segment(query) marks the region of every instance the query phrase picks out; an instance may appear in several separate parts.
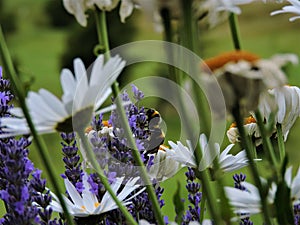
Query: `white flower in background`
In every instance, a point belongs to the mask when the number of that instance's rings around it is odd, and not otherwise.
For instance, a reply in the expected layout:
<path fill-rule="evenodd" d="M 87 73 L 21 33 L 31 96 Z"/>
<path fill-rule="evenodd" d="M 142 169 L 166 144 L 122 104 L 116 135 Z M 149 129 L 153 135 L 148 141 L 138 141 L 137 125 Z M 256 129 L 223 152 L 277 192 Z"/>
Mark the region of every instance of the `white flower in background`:
<path fill-rule="evenodd" d="M 300 19 L 300 1 L 298 0 L 286 0 L 292 4 L 293 5 L 285 6 L 281 9 L 283 10 L 280 10 L 274 11 L 270 14 L 271 16 L 283 13 L 293 13 L 297 15 L 298 16 L 294 16 L 289 19 L 289 21 L 293 22 L 294 21 L 297 19 Z"/>
<path fill-rule="evenodd" d="M 126 18 L 130 16 L 135 8 L 140 8 L 139 0 L 122 0 L 121 3 L 119 14 L 120 14 L 121 22 L 123 22 L 124 23 Z"/>
<path fill-rule="evenodd" d="M 247 189 L 245 190 L 241 190 L 237 188 L 231 187 L 225 187 L 225 192 L 228 198 L 229 202 L 229 204 L 233 207 L 233 211 L 238 214 L 243 215 L 256 214 L 261 212 L 262 210 L 261 202 L 260 197 L 259 191 L 256 186 L 253 185 L 247 182 L 241 182 L 241 184 Z M 274 201 L 274 197 L 273 193 L 269 192 L 268 195 L 267 200 L 268 204 L 272 204 Z"/>
<path fill-rule="evenodd" d="M 75 16 L 76 19 L 78 23 L 82 26 L 87 26 L 87 19 L 88 15 L 86 13 L 87 10 L 91 9 L 95 9 L 95 7 L 99 8 L 101 10 L 106 11 L 110 11 L 116 8 L 120 1 L 120 0 L 63 0 L 63 4 L 67 12 Z M 125 22 L 125 19 L 131 15 L 133 11 L 134 8 L 139 8 L 139 0 L 121 0 L 121 3 L 119 14 L 122 22 Z"/>
<path fill-rule="evenodd" d="M 240 216 L 259 213 L 263 210 L 262 209 L 260 198 L 259 191 L 255 186 L 247 182 L 241 182 L 241 185 L 245 187 L 245 190 L 241 190 L 236 188 L 230 187 L 225 187 L 225 191 L 228 198 L 230 204 L 233 208 L 235 213 L 242 215 Z M 293 180 L 292 177 L 292 167 L 289 167 L 285 173 L 284 179 L 287 185 L 291 190 L 290 194 L 290 199 L 293 203 L 294 206 L 300 203 L 300 168 L 298 168 L 298 171 Z M 267 196 L 267 204 L 273 204 L 276 196 L 277 187 L 275 183 L 272 184 L 268 191 Z M 261 180 L 264 182 L 266 180 Z"/>
<path fill-rule="evenodd" d="M 289 132 L 296 120 L 300 115 L 300 89 L 295 86 L 281 86 L 283 87 L 272 88 L 269 92 L 272 98 L 266 96 L 260 99 L 259 105 L 259 109 L 263 117 L 268 121 L 271 113 L 275 113 L 275 123 L 278 123 L 282 125 L 282 131 L 284 136 L 284 140 L 286 140 Z"/>
<path fill-rule="evenodd" d="M 120 0 L 86 0 L 86 5 L 90 8 L 92 8 L 95 4 L 100 10 L 109 11 L 110 11 L 117 7 L 118 4 Z"/>
<path fill-rule="evenodd" d="M 266 92 L 268 89 L 283 86 L 287 81 L 285 73 L 280 69 L 286 64 L 290 62 L 293 63 L 297 63 L 297 56 L 292 54 L 278 54 L 268 59 L 260 59 L 259 57 L 252 53 L 244 51 L 230 51 L 206 60 L 202 63 L 203 75 L 209 77 L 213 74 L 219 83 L 224 96 L 227 110 L 231 113 L 234 105 L 237 101 L 241 104 L 240 105 L 242 116 L 248 116 L 250 111 L 255 111 L 258 105 L 258 101 L 261 94 Z"/>
<path fill-rule="evenodd" d="M 98 215 L 118 208 L 118 207 L 108 192 L 105 193 L 100 202 L 98 200 L 95 194 L 90 191 L 91 186 L 88 182 L 88 175 L 84 172 L 83 181 L 83 190 L 82 194 L 78 193 L 78 192 L 72 183 L 68 179 L 64 179 L 66 190 L 70 198 L 63 196 L 69 213 L 73 216 L 82 217 L 86 217 L 92 215 Z M 127 197 L 134 191 L 141 186 L 135 183 L 138 181 L 139 177 L 134 178 L 127 181 L 124 187 L 120 187 L 123 183 L 124 177 L 116 178 L 115 182 L 111 185 L 112 191 L 116 194 L 118 199 L 125 205 L 131 204 L 130 200 L 145 190 L 145 187 L 132 196 L 128 198 Z M 63 210 L 59 201 L 58 197 L 52 192 L 53 199 L 50 204 L 51 207 L 54 211 L 62 213 Z"/>
<path fill-rule="evenodd" d="M 257 145 L 261 144 L 262 140 L 261 139 L 261 135 L 258 126 L 254 117 L 252 115 L 244 120 L 244 127 L 246 134 L 250 136 L 255 138 L 255 144 Z M 232 123 L 232 124 L 226 133 L 229 141 L 234 144 L 238 142 L 240 142 L 240 136 L 237 126 L 236 128 L 236 123 Z"/>
<path fill-rule="evenodd" d="M 300 204 L 300 167 L 299 167 L 296 175 L 293 180 L 292 177 L 292 167 L 290 167 L 286 170 L 285 175 L 285 180 L 287 185 L 291 190 L 291 194 L 290 198 L 292 201 L 294 206 L 295 205 Z"/>
<path fill-rule="evenodd" d="M 228 12 L 224 11 L 217 10 L 218 6 L 220 6 L 220 0 L 206 0 L 202 1 L 194 1 L 194 13 L 196 17 L 199 21 L 199 25 L 202 27 L 207 28 L 212 28 L 228 20 Z"/>
<path fill-rule="evenodd" d="M 200 162 L 199 166 L 197 166 L 194 154 L 194 150 L 189 141 L 188 143 L 189 147 L 184 146 L 181 142 L 177 142 L 177 144 L 169 140 L 169 145 L 171 146 L 172 150 L 165 149 L 167 154 L 170 157 L 184 165 L 190 167 L 197 168 L 200 170 L 204 170 L 207 168 L 213 168 L 213 160 L 217 157 L 220 167 L 224 172 L 228 172 L 236 170 L 244 167 L 248 165 L 248 161 L 245 150 L 241 151 L 236 155 L 228 154 L 234 145 L 232 144 L 228 145 L 220 154 L 220 147 L 218 143 L 214 143 L 213 149 L 211 149 L 204 134 L 201 134 L 199 139 L 203 157 Z"/>
<path fill-rule="evenodd" d="M 222 22 L 226 21 L 228 18 L 228 12 L 232 12 L 240 14 L 241 11 L 238 5 L 247 4 L 253 2 L 253 0 L 192 0 L 192 7 L 193 13 L 200 24 L 206 28 L 211 28 Z M 143 9 L 144 9 L 149 18 L 153 20 L 154 25 L 156 31 L 160 32 L 163 30 L 162 23 L 162 19 L 160 15 L 161 9 L 165 8 L 169 10 L 170 16 L 171 19 L 178 20 L 182 17 L 182 8 L 180 0 L 151 0 L 153 1 L 145 0 L 138 0 L 138 5 Z"/>
<path fill-rule="evenodd" d="M 156 154 L 149 154 L 149 157 L 154 156 L 153 164 L 150 168 L 148 172 L 149 175 L 151 179 L 155 179 L 160 182 L 165 180 L 171 177 L 177 173 L 180 169 L 181 167 L 180 163 L 174 160 L 173 158 L 169 157 L 165 151 L 166 147 L 162 146 L 157 152 Z"/>
<path fill-rule="evenodd" d="M 218 11 L 226 11 L 231 12 L 237 14 L 241 14 L 241 9 L 237 6 L 239 5 L 248 4 L 254 1 L 252 0 L 218 0 L 218 5 L 216 9 Z"/>
<path fill-rule="evenodd" d="M 85 13 L 85 12 L 87 9 L 86 5 L 85 5 L 86 0 L 63 0 L 63 5 L 67 12 L 74 15 L 77 21 L 80 25 L 85 27 L 87 24 L 87 16 Z"/>
<path fill-rule="evenodd" d="M 92 117 L 94 111 L 98 109 L 108 97 L 111 92 L 111 86 L 125 66 L 125 62 L 118 56 L 112 57 L 108 62 L 104 63 L 104 55 L 99 55 L 93 65 L 92 71 L 89 79 L 83 62 L 79 59 L 74 59 L 74 67 L 75 77 L 69 69 L 63 69 L 61 75 L 61 83 L 63 91 L 62 101 L 47 90 L 42 89 L 37 93 L 33 92 L 29 92 L 26 102 L 34 125 L 38 133 L 51 133 L 56 131 L 65 132 L 69 132 L 80 129 L 85 129 Z M 0 135 L 0 137 L 8 137 L 12 136 L 30 134 L 30 130 L 22 112 L 21 108 L 14 108 L 9 111 L 14 117 L 0 118 L 1 128 L 4 133 Z M 111 109 L 111 107 L 98 111 L 105 112 Z"/>

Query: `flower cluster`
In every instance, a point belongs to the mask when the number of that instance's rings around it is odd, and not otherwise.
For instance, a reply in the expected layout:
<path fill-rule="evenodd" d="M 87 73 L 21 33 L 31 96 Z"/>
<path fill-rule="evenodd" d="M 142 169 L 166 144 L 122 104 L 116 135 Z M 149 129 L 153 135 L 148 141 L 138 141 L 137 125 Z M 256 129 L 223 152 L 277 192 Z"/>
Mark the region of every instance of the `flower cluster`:
<path fill-rule="evenodd" d="M 6 213 L 0 221 L 1 224 L 30 224 L 34 223 L 43 224 L 55 224 L 51 217 L 53 211 L 49 207 L 51 199 L 49 192 L 45 190 L 46 181 L 41 178 L 41 171 L 35 169 L 33 164 L 28 157 L 29 151 L 28 147 L 31 143 L 27 138 L 23 137 L 19 139 L 11 138 L 0 140 L 0 197 L 3 201 L 5 203 Z M 1 109 L 1 117 L 11 117 L 9 111 L 14 108 L 11 102 L 14 96 L 9 92 L 10 82 L 2 77 L 2 69 L 0 66 L 0 87 L 2 99 L 0 105 Z"/>

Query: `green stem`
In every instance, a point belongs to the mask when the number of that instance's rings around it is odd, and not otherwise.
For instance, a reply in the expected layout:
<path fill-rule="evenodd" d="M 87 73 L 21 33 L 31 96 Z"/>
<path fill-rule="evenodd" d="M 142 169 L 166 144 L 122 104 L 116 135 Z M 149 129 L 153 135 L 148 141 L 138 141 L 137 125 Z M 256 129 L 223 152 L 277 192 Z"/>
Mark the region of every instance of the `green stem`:
<path fill-rule="evenodd" d="M 241 142 L 243 147 L 246 151 L 247 157 L 249 161 L 249 164 L 251 172 L 253 176 L 253 178 L 260 195 L 262 205 L 262 209 L 264 218 L 264 223 L 267 225 L 271 225 L 270 215 L 267 200 L 267 192 L 263 186 L 261 182 L 258 170 L 254 161 L 252 151 L 253 153 L 253 148 L 254 148 L 249 138 L 244 129 L 242 117 L 241 116 L 239 103 L 237 102 L 233 108 L 232 113 L 236 121 L 237 127 L 241 138 Z"/>
<path fill-rule="evenodd" d="M 150 180 L 147 172 L 136 145 L 134 138 L 133 139 L 131 128 L 129 127 L 128 120 L 126 116 L 121 98 L 118 97 L 119 93 L 120 93 L 117 82 L 113 83 L 112 88 L 113 94 L 116 100 L 116 104 L 118 113 L 121 119 L 122 127 L 124 130 L 129 146 L 132 147 L 132 152 L 135 162 L 139 168 L 140 175 L 143 181 L 146 186 L 147 193 L 152 204 L 152 208 L 154 212 L 156 218 L 159 225 L 164 225 L 164 220 L 161 211 L 159 203 L 156 196 L 155 191 Z M 104 47 L 106 61 L 110 57 L 108 36 L 107 29 L 105 12 L 101 11 L 96 17 L 96 21 L 99 20 L 97 23 L 97 32 L 99 36 L 99 40 Z"/>
<path fill-rule="evenodd" d="M 97 10 L 94 11 L 95 13 L 96 26 L 98 39 L 99 44 L 102 45 L 104 52 L 104 56 L 107 61 L 110 57 L 110 51 L 108 35 L 108 31 L 106 19 L 106 15 L 105 11 L 102 11 L 97 9 Z"/>
<path fill-rule="evenodd" d="M 216 180 L 219 188 L 218 191 L 220 198 L 222 207 L 218 207 L 218 204 L 216 200 L 219 197 L 215 197 L 215 193 L 212 191 L 211 184 L 209 177 L 209 172 L 210 171 L 206 170 L 199 173 L 202 179 L 203 190 L 206 194 L 207 202 L 216 224 L 221 224 L 223 218 L 227 224 L 231 224 L 230 217 L 231 213 L 228 201 L 224 189 L 224 182 L 222 177 L 218 176 Z M 183 11 L 183 20 L 181 36 L 182 38 L 182 44 L 189 49 L 194 52 L 198 52 L 198 45 L 199 41 L 197 37 L 199 36 L 198 31 L 197 22 L 193 16 L 192 5 L 192 0 L 181 0 L 181 4 Z M 196 97 L 197 95 L 197 108 L 200 113 L 201 111 L 200 118 L 201 131 L 206 134 L 207 138 L 209 135 L 211 126 L 209 121 L 211 121 L 209 110 L 204 94 L 194 82 L 193 90 Z M 197 166 L 199 164 L 203 156 L 199 146 L 194 153 L 196 158 Z M 219 165 L 218 160 L 214 160 L 214 169 L 219 172 Z M 215 149 L 212 143 L 209 143 L 209 149 Z M 192 72 L 197 68 L 192 65 L 191 70 Z"/>
<path fill-rule="evenodd" d="M 4 36 L 2 31 L 2 27 L 0 25 L 0 53 L 3 60 L 5 70 L 6 70 L 9 78 L 12 83 L 13 87 L 20 104 L 29 127 L 39 154 L 47 171 L 48 175 L 53 186 L 54 190 L 60 201 L 62 206 L 63 210 L 68 222 L 72 225 L 74 224 L 73 220 L 69 213 L 64 200 L 62 196 L 63 191 L 60 188 L 58 179 L 56 177 L 54 172 L 55 170 L 51 162 L 51 158 L 46 150 L 46 146 L 42 138 L 38 134 L 35 128 L 25 101 L 25 93 L 20 80 L 19 80 L 13 65 L 8 48 L 7 47 Z"/>
<path fill-rule="evenodd" d="M 207 200 L 206 195 L 202 195 L 200 207 L 201 211 L 200 209 L 200 221 L 199 221 L 201 225 L 202 223 L 202 222 L 204 219 L 204 215 L 205 211 L 204 208 L 205 210 L 206 200 Z"/>
<path fill-rule="evenodd" d="M 241 50 L 240 36 L 238 22 L 237 15 L 234 13 L 230 13 L 229 16 L 229 21 L 230 29 L 233 41 L 234 47 L 237 50 Z"/>
<path fill-rule="evenodd" d="M 200 220 L 202 221 L 204 218 L 206 199 L 208 199 L 209 205 L 209 209 L 211 212 L 212 216 L 215 220 L 213 221 L 220 221 L 220 217 L 216 211 L 217 207 L 214 203 L 216 198 L 214 194 L 210 185 L 209 174 L 208 176 L 207 171 L 196 171 L 197 176 L 201 179 L 204 192 L 205 193 L 202 198 L 201 203 L 201 211 Z M 172 35 L 172 29 L 170 21 L 169 9 L 162 9 L 161 14 L 163 21 L 164 28 L 165 34 L 165 40 L 172 43 L 173 42 Z M 171 63 L 168 67 L 169 67 L 169 72 L 171 79 L 177 81 L 178 85 L 182 83 L 183 73 L 172 66 L 175 63 Z M 189 122 L 187 122 L 185 128 L 188 137 L 192 137 L 193 135 L 191 127 Z M 167 52 L 167 57 L 169 58 L 170 62 L 174 62 L 173 56 L 173 52 Z M 184 106 L 181 94 L 178 99 L 183 103 L 178 105 L 182 108 L 179 110 L 183 110 L 187 111 Z M 187 113 L 183 113 L 183 121 L 188 121 Z M 201 151 L 195 151 L 201 154 L 197 158 L 199 159 L 197 165 L 198 165 L 202 157 Z M 188 27 L 187 30 L 191 30 Z M 187 38 L 183 38 L 184 40 Z M 189 47 L 193 48 L 192 46 Z"/>
<path fill-rule="evenodd" d="M 278 123 L 277 124 L 276 126 L 277 130 L 278 145 L 279 151 L 279 156 L 280 162 L 284 162 L 283 161 L 285 157 L 285 150 L 284 139 L 282 131 L 282 125 Z"/>
<path fill-rule="evenodd" d="M 123 214 L 129 224 L 138 224 L 126 208 L 120 201 L 112 189 L 98 162 L 97 161 L 94 153 L 91 147 L 88 142 L 86 137 L 84 133 L 84 131 L 78 131 L 78 134 L 85 150 L 88 159 L 92 166 L 95 170 L 99 176 L 101 182 L 104 186 Z"/>
<path fill-rule="evenodd" d="M 263 143 L 264 149 L 270 161 L 270 165 L 274 168 L 272 170 L 277 172 L 278 174 L 278 161 L 274 153 L 274 149 L 271 143 L 265 128 L 265 126 L 263 122 L 263 120 L 259 111 L 258 110 L 255 114 L 256 119 L 258 124 L 262 139 L 263 139 Z M 280 174 L 279 176 L 276 177 L 280 177 Z M 276 175 L 278 175 L 277 173 Z"/>

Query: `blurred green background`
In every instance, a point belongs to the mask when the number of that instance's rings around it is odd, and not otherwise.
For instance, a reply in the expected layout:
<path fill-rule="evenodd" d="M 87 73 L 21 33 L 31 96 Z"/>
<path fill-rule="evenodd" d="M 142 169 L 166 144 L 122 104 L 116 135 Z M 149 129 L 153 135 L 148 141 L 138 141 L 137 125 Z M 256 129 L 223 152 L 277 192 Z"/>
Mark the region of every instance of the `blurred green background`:
<path fill-rule="evenodd" d="M 7 42 L 19 75 L 27 89 L 36 90 L 44 87 L 58 96 L 62 93 L 59 80 L 60 72 L 63 67 L 71 67 L 73 57 L 82 57 L 87 66 L 94 59 L 93 46 L 97 44 L 96 31 L 93 24 L 93 14 L 89 19 L 89 26 L 86 30 L 78 25 L 73 17 L 65 12 L 62 6 L 62 1 L 56 0 L 46 0 L 42 1 L 30 0 L 25 1 L 19 0 L 8 1 L 0 0 L 0 21 L 5 31 Z M 273 17 L 269 15 L 271 11 L 281 8 L 282 5 L 274 3 L 256 3 L 242 7 L 242 13 L 239 18 L 243 49 L 254 52 L 262 57 L 269 57 L 274 54 L 291 52 L 299 55 L 300 20 L 292 23 L 288 21 L 289 15 L 278 15 Z M 163 35 L 154 31 L 152 22 L 139 10 L 135 10 L 133 14 L 124 25 L 120 23 L 117 10 L 108 14 L 109 27 L 112 47 L 133 41 L 154 39 L 161 40 Z M 206 58 L 233 49 L 228 23 L 226 22 L 210 30 L 202 30 L 200 34 L 201 57 Z M 175 141 L 178 136 L 178 114 L 166 104 L 156 105 L 160 102 L 156 100 L 145 102 L 147 107 L 155 107 L 159 110 L 168 128 L 167 138 Z M 120 78 L 120 85 L 124 86 L 134 79 L 142 76 L 157 75 L 161 73 L 157 65 L 147 63 L 126 70 Z M 43 135 L 58 176 L 64 172 L 59 136 L 58 134 Z M 174 220 L 174 210 L 171 203 L 172 197 L 176 190 L 177 182 L 184 183 L 185 178 L 183 170 L 173 178 L 161 184 L 165 187 L 164 197 L 167 203 L 163 210 L 165 214 L 170 216 L 170 220 Z M 298 166 L 300 157 L 298 146 L 299 142 L 300 122 L 298 121 L 291 131 L 286 145 L 291 165 Z M 300 65 L 287 67 L 290 84 L 300 86 Z M 44 167 L 32 144 L 30 156 L 36 167 L 43 169 Z M 226 183 L 232 186 L 231 174 L 226 174 Z M 187 196 L 183 185 L 181 189 L 182 197 Z M 0 216 L 4 213 L 3 206 L 0 205 Z M 261 163 L 260 168 L 267 172 L 267 168 Z M 225 138 L 223 145 L 228 143 Z M 257 216 L 258 222 L 261 217 Z"/>

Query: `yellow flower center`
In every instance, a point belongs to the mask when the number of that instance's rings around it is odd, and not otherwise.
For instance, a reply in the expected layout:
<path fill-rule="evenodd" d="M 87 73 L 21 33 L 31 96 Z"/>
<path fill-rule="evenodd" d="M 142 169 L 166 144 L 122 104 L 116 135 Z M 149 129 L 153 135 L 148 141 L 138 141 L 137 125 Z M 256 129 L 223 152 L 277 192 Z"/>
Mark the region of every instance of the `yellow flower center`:
<path fill-rule="evenodd" d="M 250 116 L 244 119 L 244 125 L 246 125 L 252 123 L 256 123 L 256 121 L 254 117 L 252 116 Z M 233 122 L 230 126 L 229 130 L 231 128 L 236 128 L 237 127 L 236 122 Z"/>
<path fill-rule="evenodd" d="M 208 66 L 211 71 L 213 71 L 222 67 L 226 64 L 230 62 L 237 62 L 241 60 L 247 61 L 249 62 L 253 62 L 259 59 L 260 57 L 250 52 L 244 51 L 229 51 L 231 52 L 226 52 L 211 58 L 205 60 L 204 63 L 201 63 L 201 67 L 205 69 L 205 65 Z"/>
<path fill-rule="evenodd" d="M 159 150 L 164 151 L 165 153 L 165 148 L 169 149 L 169 146 L 163 144 L 159 146 Z"/>
<path fill-rule="evenodd" d="M 109 122 L 108 120 L 104 120 L 103 122 L 102 120 L 102 125 L 106 127 L 111 127 L 112 126 Z M 86 135 L 87 134 L 92 130 L 93 130 L 92 126 L 88 126 L 85 130 Z"/>

